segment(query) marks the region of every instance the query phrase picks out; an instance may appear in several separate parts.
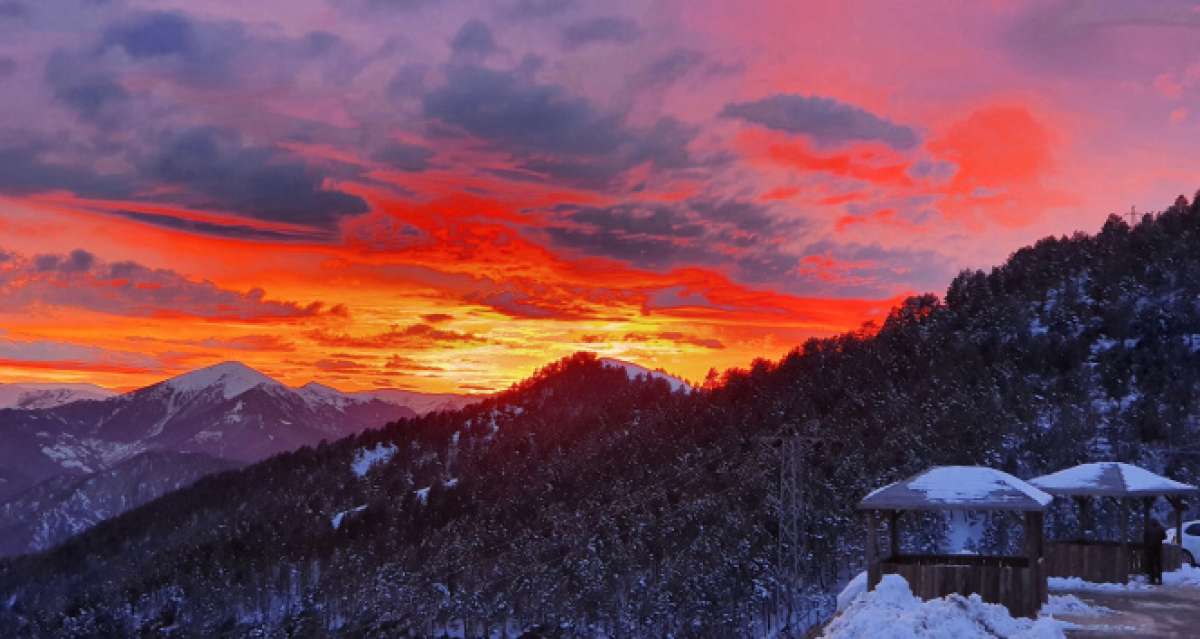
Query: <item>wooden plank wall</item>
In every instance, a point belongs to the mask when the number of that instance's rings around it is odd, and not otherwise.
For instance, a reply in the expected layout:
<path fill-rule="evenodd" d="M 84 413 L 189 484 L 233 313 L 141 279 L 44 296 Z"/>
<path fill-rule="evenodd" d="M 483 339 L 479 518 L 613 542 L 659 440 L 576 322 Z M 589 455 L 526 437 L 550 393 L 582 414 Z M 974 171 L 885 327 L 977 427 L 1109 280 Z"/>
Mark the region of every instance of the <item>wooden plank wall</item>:
<path fill-rule="evenodd" d="M 1141 545 L 1133 544 L 1126 546 L 1115 543 L 1088 543 L 1054 542 L 1047 545 L 1046 559 L 1047 577 L 1078 577 L 1090 582 L 1125 583 L 1130 575 L 1142 574 L 1143 568 Z M 1163 571 L 1179 570 L 1183 563 L 1183 552 L 1178 546 L 1163 545 Z"/>
<path fill-rule="evenodd" d="M 881 562 L 881 572 L 887 574 L 898 574 L 907 580 L 914 595 L 927 600 L 952 594 L 968 595 L 976 592 L 984 601 L 1005 605 L 1014 616 L 1036 617 L 1046 597 L 1045 579 L 1040 561 L 1031 567 L 902 563 L 885 562 Z"/>

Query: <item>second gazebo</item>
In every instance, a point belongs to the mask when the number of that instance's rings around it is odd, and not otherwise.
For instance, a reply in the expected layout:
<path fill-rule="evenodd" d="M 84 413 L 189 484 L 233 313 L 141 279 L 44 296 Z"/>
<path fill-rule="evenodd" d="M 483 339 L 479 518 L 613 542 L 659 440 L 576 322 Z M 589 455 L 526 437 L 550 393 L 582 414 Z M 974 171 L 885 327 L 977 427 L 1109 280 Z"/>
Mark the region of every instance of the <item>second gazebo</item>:
<path fill-rule="evenodd" d="M 1116 462 L 1100 462 L 1079 465 L 1029 480 L 1031 484 L 1053 495 L 1074 498 L 1079 510 L 1080 534 L 1076 540 L 1056 540 L 1048 544 L 1046 550 L 1047 574 L 1052 577 L 1077 577 L 1094 582 L 1127 582 L 1130 575 L 1141 571 L 1142 544 L 1129 542 L 1126 513 L 1129 501 L 1140 500 L 1142 507 L 1142 531 L 1148 525 L 1154 500 L 1158 497 L 1165 497 L 1173 507 L 1175 516 L 1176 539 L 1180 539 L 1182 498 L 1200 493 L 1197 487 L 1166 478 L 1134 465 Z M 1117 501 L 1119 513 L 1119 537 L 1114 541 L 1089 538 L 1088 531 L 1092 529 L 1092 498 L 1110 498 Z M 1178 569 L 1183 561 L 1183 551 L 1176 546 L 1164 546 L 1163 570 Z"/>

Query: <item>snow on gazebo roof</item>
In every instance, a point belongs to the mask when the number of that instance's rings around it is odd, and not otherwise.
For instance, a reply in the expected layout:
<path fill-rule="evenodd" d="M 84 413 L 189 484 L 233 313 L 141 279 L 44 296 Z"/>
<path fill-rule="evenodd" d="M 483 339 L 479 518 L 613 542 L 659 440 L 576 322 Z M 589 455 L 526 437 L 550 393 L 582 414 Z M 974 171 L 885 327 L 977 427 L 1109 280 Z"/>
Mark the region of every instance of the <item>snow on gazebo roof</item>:
<path fill-rule="evenodd" d="M 1079 496 L 1146 497 L 1165 495 L 1193 495 L 1200 491 L 1197 487 L 1164 477 L 1132 464 L 1116 462 L 1098 462 L 1079 465 L 1035 478 L 1029 482 L 1044 490 L 1056 495 Z"/>
<path fill-rule="evenodd" d="M 1053 499 L 1051 495 L 1010 474 L 990 468 L 977 466 L 940 466 L 930 468 L 909 478 L 877 489 L 866 496 L 858 505 L 859 510 L 993 510 L 1044 511 Z"/>

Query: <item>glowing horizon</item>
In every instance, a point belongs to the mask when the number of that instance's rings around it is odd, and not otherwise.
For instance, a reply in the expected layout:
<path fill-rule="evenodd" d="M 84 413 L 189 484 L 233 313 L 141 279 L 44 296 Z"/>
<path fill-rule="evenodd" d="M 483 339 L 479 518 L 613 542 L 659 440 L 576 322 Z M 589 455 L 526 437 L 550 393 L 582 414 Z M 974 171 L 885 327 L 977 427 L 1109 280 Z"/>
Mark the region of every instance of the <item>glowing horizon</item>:
<path fill-rule="evenodd" d="M 62 4 L 0 3 L 0 84 L 7 95 L 0 130 L 0 381 L 83 381 L 125 391 L 219 361 L 238 360 L 292 386 L 314 380 L 349 391 L 389 386 L 434 392 L 495 392 L 572 351 L 588 350 L 701 382 L 710 368 L 745 367 L 756 357 L 777 358 L 810 337 L 839 334 L 880 318 L 908 293 L 943 292 L 957 271 L 1000 264 L 1011 251 L 1047 235 L 1096 231 L 1111 212 L 1159 210 L 1200 185 L 1192 151 L 1200 126 L 1189 104 L 1200 94 L 1199 10 L 1190 1 L 1151 4 L 1041 2 L 902 7 L 867 3 L 614 3 L 600 7 L 564 0 L 459 3 L 302 0 L 274 7 L 257 3 L 60 0 Z"/>

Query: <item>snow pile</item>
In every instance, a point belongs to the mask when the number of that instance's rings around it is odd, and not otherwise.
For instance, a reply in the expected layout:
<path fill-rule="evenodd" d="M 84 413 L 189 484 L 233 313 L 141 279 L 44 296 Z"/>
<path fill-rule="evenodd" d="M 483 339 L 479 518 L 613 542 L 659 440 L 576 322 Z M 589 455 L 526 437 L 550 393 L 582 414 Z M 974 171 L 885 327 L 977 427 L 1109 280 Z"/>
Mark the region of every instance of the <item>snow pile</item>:
<path fill-rule="evenodd" d="M 1103 606 L 1088 604 L 1074 595 L 1049 595 L 1048 602 L 1040 609 L 1040 614 L 1046 616 L 1052 616 L 1067 615 L 1083 617 L 1100 616 L 1112 613 L 1112 609 Z"/>
<path fill-rule="evenodd" d="M 866 592 L 868 575 L 866 571 L 857 574 L 846 586 L 837 597 L 837 611 L 840 612 L 846 609 L 857 597 L 861 593 Z"/>
<path fill-rule="evenodd" d="M 1149 591 L 1152 587 L 1140 580 L 1135 580 L 1128 583 L 1088 582 L 1079 577 L 1049 577 L 1047 581 L 1048 589 L 1056 591 L 1111 592 Z"/>
<path fill-rule="evenodd" d="M 372 448 L 365 448 L 357 450 L 351 464 L 351 468 L 354 474 L 359 478 L 363 477 L 377 464 L 388 462 L 397 452 L 396 446 L 392 444 L 383 444 L 381 443 Z"/>
<path fill-rule="evenodd" d="M 1200 587 L 1200 568 L 1189 565 L 1185 565 L 1176 571 L 1166 572 L 1163 575 L 1163 584 L 1170 586 Z"/>
<path fill-rule="evenodd" d="M 983 602 L 977 594 L 966 598 L 957 594 L 924 602 L 913 595 L 906 581 L 898 575 L 885 575 L 875 590 L 860 595 L 837 617 L 830 623 L 822 636 L 828 639 L 852 639 L 866 637 L 877 639 L 992 639 L 999 636 L 1014 639 L 1063 639 L 1065 624 L 1048 617 L 1037 619 L 1013 618 L 1005 607 Z"/>

